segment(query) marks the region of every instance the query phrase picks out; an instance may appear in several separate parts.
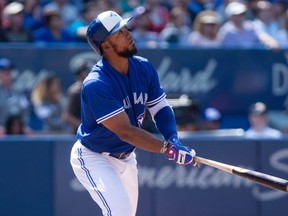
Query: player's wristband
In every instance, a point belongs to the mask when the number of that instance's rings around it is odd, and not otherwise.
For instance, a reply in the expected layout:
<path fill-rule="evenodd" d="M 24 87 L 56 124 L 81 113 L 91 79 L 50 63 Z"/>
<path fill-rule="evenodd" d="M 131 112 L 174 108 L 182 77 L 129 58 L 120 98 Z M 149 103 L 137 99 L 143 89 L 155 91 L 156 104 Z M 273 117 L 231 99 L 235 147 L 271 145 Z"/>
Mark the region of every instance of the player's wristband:
<path fill-rule="evenodd" d="M 160 151 L 160 153 L 164 153 L 163 154 L 165 153 L 167 149 L 167 145 L 170 143 L 165 140 L 162 147 Z"/>

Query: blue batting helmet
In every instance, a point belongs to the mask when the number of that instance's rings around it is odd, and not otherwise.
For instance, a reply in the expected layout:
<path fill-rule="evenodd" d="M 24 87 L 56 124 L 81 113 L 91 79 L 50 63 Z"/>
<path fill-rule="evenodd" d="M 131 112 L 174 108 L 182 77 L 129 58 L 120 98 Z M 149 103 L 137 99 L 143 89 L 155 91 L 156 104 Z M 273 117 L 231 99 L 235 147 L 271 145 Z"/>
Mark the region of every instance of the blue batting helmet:
<path fill-rule="evenodd" d="M 105 39 L 118 31 L 130 21 L 132 17 L 124 19 L 114 11 L 107 11 L 100 13 L 89 25 L 86 34 L 88 43 L 98 54 L 103 55 L 100 51 L 100 45 Z"/>

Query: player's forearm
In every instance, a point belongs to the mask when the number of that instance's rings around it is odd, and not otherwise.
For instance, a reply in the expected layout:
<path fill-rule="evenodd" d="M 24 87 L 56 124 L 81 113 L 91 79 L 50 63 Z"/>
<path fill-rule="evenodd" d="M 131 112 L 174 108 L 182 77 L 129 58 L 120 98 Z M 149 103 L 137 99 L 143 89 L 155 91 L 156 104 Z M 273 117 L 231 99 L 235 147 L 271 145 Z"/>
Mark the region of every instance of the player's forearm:
<path fill-rule="evenodd" d="M 121 140 L 144 150 L 152 152 L 157 152 L 158 154 L 163 146 L 164 141 L 152 134 L 140 128 L 131 125 L 130 120 L 127 115 L 126 112 L 122 112 L 102 122 L 103 125 L 108 129 L 117 135 Z"/>
<path fill-rule="evenodd" d="M 160 151 L 163 146 L 164 141 L 163 140 L 148 132 L 142 129 L 132 126 L 125 132 L 120 135 L 119 134 L 120 139 L 137 147 L 138 148 L 148 151 L 158 153 L 160 153 Z"/>

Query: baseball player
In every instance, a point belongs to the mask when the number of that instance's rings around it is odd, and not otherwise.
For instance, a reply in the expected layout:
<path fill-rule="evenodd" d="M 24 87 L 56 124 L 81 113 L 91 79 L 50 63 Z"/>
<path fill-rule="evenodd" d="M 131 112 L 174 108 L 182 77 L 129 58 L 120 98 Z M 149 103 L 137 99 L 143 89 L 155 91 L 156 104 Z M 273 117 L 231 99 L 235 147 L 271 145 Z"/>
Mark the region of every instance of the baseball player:
<path fill-rule="evenodd" d="M 164 154 L 169 160 L 173 160 L 178 164 L 195 165 L 193 158 L 195 154 L 194 150 L 182 145 L 178 138 L 173 111 L 167 102 L 165 93 L 160 85 L 157 73 L 151 63 L 146 59 L 135 55 L 137 51 L 132 36 L 126 25 L 132 18 L 122 19 L 115 11 L 106 11 L 98 15 L 89 25 L 87 31 L 87 39 L 90 46 L 103 58 L 92 69 L 83 83 L 81 95 L 81 123 L 77 132 L 78 141 L 74 145 L 71 152 L 71 164 L 76 176 L 102 210 L 103 215 L 112 216 L 135 216 L 138 198 L 138 186 L 135 147 L 151 152 Z M 145 110 L 146 106 L 152 115 L 159 132 L 163 135 L 163 139 L 157 137 L 142 129 L 141 125 L 145 117 Z"/>

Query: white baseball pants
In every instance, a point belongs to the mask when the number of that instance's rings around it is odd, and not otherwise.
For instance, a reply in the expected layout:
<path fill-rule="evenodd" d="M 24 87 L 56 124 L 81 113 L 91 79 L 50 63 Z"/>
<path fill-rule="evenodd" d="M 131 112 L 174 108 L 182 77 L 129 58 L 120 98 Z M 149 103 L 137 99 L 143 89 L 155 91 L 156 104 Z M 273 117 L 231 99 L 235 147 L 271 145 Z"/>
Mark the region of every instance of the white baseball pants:
<path fill-rule="evenodd" d="M 93 199 L 100 207 L 104 216 L 135 216 L 137 207 L 138 197 L 138 179 L 137 174 L 138 174 L 136 157 L 134 152 L 129 155 L 126 159 L 117 159 L 113 157 L 99 153 L 94 152 L 90 150 L 77 141 L 72 148 L 70 162 L 77 178 L 88 191 Z"/>

